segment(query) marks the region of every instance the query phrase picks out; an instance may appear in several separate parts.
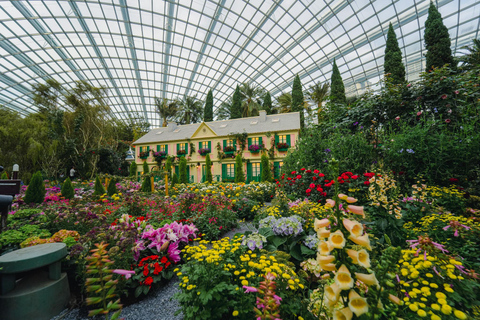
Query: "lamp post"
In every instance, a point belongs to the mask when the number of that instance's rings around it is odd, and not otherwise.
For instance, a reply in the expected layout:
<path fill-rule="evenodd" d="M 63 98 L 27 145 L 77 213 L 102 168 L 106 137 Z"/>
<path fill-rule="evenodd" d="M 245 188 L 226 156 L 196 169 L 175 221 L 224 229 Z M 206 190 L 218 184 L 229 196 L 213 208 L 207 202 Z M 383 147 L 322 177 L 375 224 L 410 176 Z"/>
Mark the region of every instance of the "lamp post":
<path fill-rule="evenodd" d="M 13 177 L 12 177 L 14 180 L 18 179 L 19 166 L 18 164 L 14 164 L 13 167 Z"/>

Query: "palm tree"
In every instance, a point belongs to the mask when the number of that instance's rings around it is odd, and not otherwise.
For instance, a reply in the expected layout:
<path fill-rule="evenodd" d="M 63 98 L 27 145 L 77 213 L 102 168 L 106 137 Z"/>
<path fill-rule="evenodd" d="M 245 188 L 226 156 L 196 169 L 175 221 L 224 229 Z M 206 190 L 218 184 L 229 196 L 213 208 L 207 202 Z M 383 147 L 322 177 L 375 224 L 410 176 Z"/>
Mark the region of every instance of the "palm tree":
<path fill-rule="evenodd" d="M 161 126 L 166 127 L 168 123 L 168 119 L 169 119 L 175 116 L 178 110 L 178 102 L 174 100 L 170 101 L 166 98 L 159 98 L 155 97 L 155 105 L 160 116 L 163 120 L 163 125 Z"/>
<path fill-rule="evenodd" d="M 324 100 L 327 95 L 330 85 L 328 82 L 327 82 L 322 85 L 319 83 L 317 83 L 310 87 L 306 94 L 309 100 L 317 106 L 316 110 L 317 112 L 318 120 L 320 120 L 320 116 L 322 109 L 322 104 Z"/>
<path fill-rule="evenodd" d="M 202 120 L 203 114 L 203 102 L 197 99 L 195 94 L 195 96 L 184 96 L 182 99 L 178 100 L 178 104 L 179 110 L 177 117 L 178 123 L 185 124 L 196 123 Z"/>
<path fill-rule="evenodd" d="M 240 90 L 242 102 L 242 117 L 248 117 L 258 115 L 259 111 L 262 107 L 263 95 L 265 94 L 265 90 L 259 86 L 255 86 L 249 83 L 244 83 L 240 86 Z"/>
<path fill-rule="evenodd" d="M 458 61 L 462 63 L 461 67 L 459 67 L 463 70 L 471 70 L 480 66 L 480 40 L 478 39 L 473 39 L 473 46 L 465 46 L 461 48 L 469 51 L 470 52 L 458 58 Z"/>
<path fill-rule="evenodd" d="M 288 113 L 292 111 L 291 109 L 292 103 L 292 97 L 291 93 L 287 92 L 286 93 L 282 93 L 277 99 L 277 104 L 276 108 L 278 111 L 278 113 Z"/>
<path fill-rule="evenodd" d="M 231 115 L 231 113 L 232 101 L 230 97 L 227 101 L 222 102 L 220 106 L 214 111 L 214 116 L 217 121 L 220 120 L 225 120 L 230 119 Z"/>

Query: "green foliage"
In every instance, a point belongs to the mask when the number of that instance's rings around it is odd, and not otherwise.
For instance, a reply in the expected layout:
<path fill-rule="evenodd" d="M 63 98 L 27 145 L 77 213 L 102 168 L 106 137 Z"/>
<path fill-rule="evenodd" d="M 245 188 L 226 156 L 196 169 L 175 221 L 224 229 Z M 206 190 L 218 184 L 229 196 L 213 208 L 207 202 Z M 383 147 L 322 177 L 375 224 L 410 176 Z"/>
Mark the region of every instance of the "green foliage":
<path fill-rule="evenodd" d="M 46 192 L 45 187 L 43 180 L 42 173 L 38 170 L 33 176 L 27 188 L 24 199 L 24 202 L 28 204 L 32 203 L 36 203 L 38 204 L 43 203 L 45 196 Z"/>
<path fill-rule="evenodd" d="M 304 96 L 303 94 L 301 82 L 298 73 L 294 79 L 294 80 L 292 88 L 292 102 L 291 107 L 292 111 L 296 112 L 300 112 L 300 120 L 301 128 L 305 127 L 304 126 L 304 113 L 303 109 L 304 103 Z"/>
<path fill-rule="evenodd" d="M 88 263 L 86 267 L 86 273 L 93 277 L 86 279 L 86 290 L 88 298 L 86 300 L 87 305 L 96 305 L 96 309 L 90 310 L 88 315 L 89 317 L 101 314 L 104 315 L 106 320 L 111 320 L 118 319 L 120 315 L 122 307 L 120 303 L 120 299 L 114 300 L 117 296 L 115 293 L 116 287 L 118 280 L 113 280 L 113 271 L 109 268 L 115 263 L 109 259 L 109 256 L 107 250 L 108 245 L 103 243 L 95 244 L 96 248 L 91 250 L 91 254 L 85 258 Z M 115 312 L 109 317 L 107 314 L 111 312 Z"/>
<path fill-rule="evenodd" d="M 212 90 L 209 90 L 206 99 L 204 111 L 204 117 L 203 121 L 206 122 L 213 121 L 213 97 Z"/>
<path fill-rule="evenodd" d="M 231 113 L 230 111 L 231 117 L 229 118 L 234 119 L 241 118 L 242 114 L 242 108 L 241 110 L 242 105 L 241 98 L 240 89 L 238 85 L 237 84 L 235 91 L 233 95 L 231 109 Z"/>
<path fill-rule="evenodd" d="M 129 172 L 129 176 L 131 177 L 135 177 L 137 174 L 138 167 L 135 161 L 131 161 L 133 162 L 130 165 Z"/>
<path fill-rule="evenodd" d="M 177 184 L 179 183 L 178 177 L 175 172 L 174 172 L 172 176 L 171 185 L 172 187 Z"/>
<path fill-rule="evenodd" d="M 206 182 L 211 183 L 212 183 L 213 178 L 211 169 L 212 165 L 212 163 L 209 154 L 207 154 L 206 157 L 206 162 L 205 166 L 206 174 Z"/>
<path fill-rule="evenodd" d="M 0 249 L 4 249 L 8 248 L 17 249 L 22 242 L 31 237 L 47 238 L 51 236 L 51 234 L 48 230 L 42 229 L 37 225 L 32 225 L 28 224 L 17 228 L 16 230 L 11 229 L 0 233 Z"/>
<path fill-rule="evenodd" d="M 8 179 L 8 175 L 7 172 L 3 172 L 0 179 L 4 180 Z"/>
<path fill-rule="evenodd" d="M 435 67 L 442 67 L 447 63 L 452 69 L 456 69 L 456 63 L 452 55 L 451 48 L 450 49 L 451 44 L 450 37 L 447 29 L 439 12 L 433 2 L 430 2 L 427 19 L 425 23 L 425 45 L 427 50 L 426 57 L 426 71 L 428 72 Z"/>
<path fill-rule="evenodd" d="M 100 196 L 104 194 L 105 194 L 105 190 L 103 184 L 101 182 L 99 177 L 97 175 L 94 186 L 94 191 L 93 195 Z"/>
<path fill-rule="evenodd" d="M 187 184 L 189 181 L 187 171 L 187 161 L 185 157 L 181 157 L 179 160 L 179 182 Z"/>
<path fill-rule="evenodd" d="M 143 175 L 143 181 L 141 187 L 141 191 L 144 192 L 149 192 L 153 191 L 150 189 L 152 188 L 150 176 L 149 174 L 145 174 L 147 175 Z"/>
<path fill-rule="evenodd" d="M 267 114 L 267 115 L 272 114 L 272 103 L 271 96 L 269 92 L 268 91 L 265 95 L 263 103 L 263 110 L 265 110 Z"/>
<path fill-rule="evenodd" d="M 394 84 L 400 84 L 405 82 L 405 67 L 402 61 L 402 56 L 400 48 L 399 49 L 397 38 L 392 25 L 391 22 L 388 30 L 387 39 L 385 52 L 384 73 L 389 75 L 391 77 Z"/>
<path fill-rule="evenodd" d="M 167 157 L 165 164 L 165 169 L 167 172 L 170 178 L 172 175 L 172 161 L 171 157 Z"/>
<path fill-rule="evenodd" d="M 263 153 L 261 157 L 261 164 L 262 168 L 261 175 L 261 180 L 262 182 L 266 181 L 270 181 L 272 180 L 272 176 L 271 171 L 270 164 L 268 156 L 264 153 Z"/>
<path fill-rule="evenodd" d="M 149 167 L 145 159 L 143 162 L 143 174 L 148 174 L 149 172 Z"/>
<path fill-rule="evenodd" d="M 238 183 L 245 182 L 245 177 L 243 169 L 243 165 L 242 158 L 241 154 L 237 154 L 235 161 L 236 161 L 235 168 L 235 183 Z"/>
<path fill-rule="evenodd" d="M 112 196 L 112 195 L 117 193 L 118 191 L 116 187 L 116 183 L 115 179 L 112 178 L 109 182 L 107 189 L 107 194 L 108 196 Z"/>
<path fill-rule="evenodd" d="M 345 87 L 335 60 L 334 61 L 332 70 L 331 85 L 330 103 L 345 104 L 346 102 Z"/>
<path fill-rule="evenodd" d="M 73 199 L 73 198 L 75 194 L 74 189 L 72 185 L 71 181 L 69 177 L 67 177 L 62 186 L 61 191 L 62 197 L 64 197 L 66 199 Z"/>

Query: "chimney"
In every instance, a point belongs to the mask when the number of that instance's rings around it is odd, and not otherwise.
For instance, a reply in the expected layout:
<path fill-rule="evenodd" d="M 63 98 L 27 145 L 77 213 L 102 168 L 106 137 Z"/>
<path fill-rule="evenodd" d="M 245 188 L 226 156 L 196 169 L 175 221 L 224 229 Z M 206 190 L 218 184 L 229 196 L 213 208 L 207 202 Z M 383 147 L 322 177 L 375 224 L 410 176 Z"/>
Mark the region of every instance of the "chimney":
<path fill-rule="evenodd" d="M 168 128 L 168 132 L 173 132 L 177 127 L 177 126 L 176 122 L 169 122 L 167 126 Z"/>
<path fill-rule="evenodd" d="M 264 110 L 260 110 L 259 113 L 259 122 L 266 122 L 266 111 Z"/>

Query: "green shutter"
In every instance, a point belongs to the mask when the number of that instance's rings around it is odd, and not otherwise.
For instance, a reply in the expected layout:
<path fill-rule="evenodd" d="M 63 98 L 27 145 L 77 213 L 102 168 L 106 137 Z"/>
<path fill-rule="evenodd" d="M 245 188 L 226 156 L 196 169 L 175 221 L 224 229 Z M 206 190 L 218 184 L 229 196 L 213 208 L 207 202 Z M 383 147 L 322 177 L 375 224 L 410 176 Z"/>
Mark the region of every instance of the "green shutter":
<path fill-rule="evenodd" d="M 177 154 L 180 149 L 180 145 L 181 144 L 177 143 Z"/>
<path fill-rule="evenodd" d="M 223 149 L 225 149 L 227 145 L 227 140 L 223 140 Z"/>
<path fill-rule="evenodd" d="M 289 146 L 291 146 L 291 138 L 290 137 L 292 136 L 288 135 L 286 137 L 286 141 Z"/>
<path fill-rule="evenodd" d="M 161 151 L 160 150 L 160 145 L 157 145 L 157 152 Z"/>
<path fill-rule="evenodd" d="M 212 151 L 211 146 L 211 141 L 208 141 L 208 148 L 211 152 Z"/>
<path fill-rule="evenodd" d="M 252 179 L 253 173 L 252 167 L 252 163 L 247 163 L 247 184 Z"/>
<path fill-rule="evenodd" d="M 203 145 L 203 143 L 201 142 L 199 142 L 199 149 L 202 149 Z"/>
<path fill-rule="evenodd" d="M 277 179 L 279 178 L 280 174 L 280 162 L 274 162 L 274 178 Z"/>
<path fill-rule="evenodd" d="M 187 163 L 187 176 L 189 183 L 190 181 L 190 167 Z"/>
<path fill-rule="evenodd" d="M 185 143 L 185 149 L 187 155 L 188 153 L 188 143 Z"/>
<path fill-rule="evenodd" d="M 177 176 L 178 178 L 179 176 L 179 166 L 177 166 L 179 165 L 175 166 L 175 173 Z"/>
<path fill-rule="evenodd" d="M 147 152 L 151 151 L 150 150 L 150 146 L 147 146 Z"/>
<path fill-rule="evenodd" d="M 165 145 L 165 151 L 168 155 L 168 145 L 169 144 Z"/>
<path fill-rule="evenodd" d="M 227 164 L 222 164 L 222 180 L 225 180 L 227 177 Z"/>
<path fill-rule="evenodd" d="M 279 136 L 277 135 L 275 135 L 275 147 L 279 142 Z"/>
<path fill-rule="evenodd" d="M 236 140 L 233 140 L 233 145 L 235 151 L 236 149 Z"/>
<path fill-rule="evenodd" d="M 262 137 L 259 137 L 259 145 L 262 146 Z"/>
<path fill-rule="evenodd" d="M 248 146 L 249 148 L 252 144 L 252 138 L 248 138 Z"/>
<path fill-rule="evenodd" d="M 261 177 L 262 169 L 262 163 L 260 163 L 260 170 L 258 176 Z"/>

